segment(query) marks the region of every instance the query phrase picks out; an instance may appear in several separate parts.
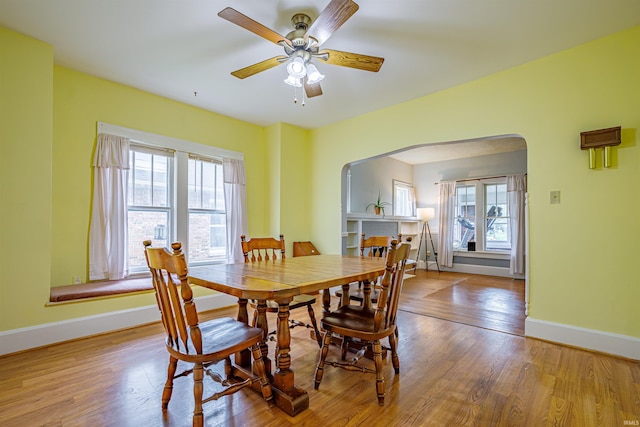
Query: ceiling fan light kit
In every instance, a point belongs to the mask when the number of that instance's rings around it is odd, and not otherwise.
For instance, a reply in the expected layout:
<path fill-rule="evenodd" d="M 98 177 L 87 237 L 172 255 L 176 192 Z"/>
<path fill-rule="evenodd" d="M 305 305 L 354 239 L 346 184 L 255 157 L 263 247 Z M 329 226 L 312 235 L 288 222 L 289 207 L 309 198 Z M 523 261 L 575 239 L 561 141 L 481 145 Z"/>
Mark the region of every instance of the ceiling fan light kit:
<path fill-rule="evenodd" d="M 323 94 L 319 82 L 325 78 L 311 61 L 315 59 L 322 60 L 329 64 L 353 68 L 377 73 L 382 65 L 384 58 L 326 49 L 321 50 L 320 46 L 358 10 L 359 6 L 351 0 L 331 0 L 315 21 L 311 23 L 311 19 L 308 15 L 301 13 L 295 14 L 291 20 L 294 30 L 283 36 L 232 8 L 228 7 L 219 12 L 218 16 L 247 30 L 271 42 L 282 46 L 286 55 L 274 57 L 232 72 L 233 76 L 243 79 L 286 62 L 288 77 L 283 81 L 288 85 L 298 88 L 304 86 L 303 98 L 305 93 L 309 99 Z M 298 98 L 294 96 L 294 104 Z"/>

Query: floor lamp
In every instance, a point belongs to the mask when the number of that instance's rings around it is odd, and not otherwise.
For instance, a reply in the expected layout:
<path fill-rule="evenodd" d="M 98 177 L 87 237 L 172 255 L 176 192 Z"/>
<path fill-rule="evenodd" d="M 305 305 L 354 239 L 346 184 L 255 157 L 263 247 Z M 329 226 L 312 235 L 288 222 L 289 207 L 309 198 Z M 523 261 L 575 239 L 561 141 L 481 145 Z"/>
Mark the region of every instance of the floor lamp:
<path fill-rule="evenodd" d="M 424 240 L 425 250 L 425 271 L 428 270 L 428 245 L 426 239 L 428 235 L 432 248 L 438 272 L 440 272 L 440 269 L 437 256 L 437 251 L 434 245 L 432 238 L 428 221 L 433 218 L 435 218 L 435 208 L 417 208 L 417 218 L 423 221 L 423 223 L 418 251 L 418 261 L 420 256 L 421 247 Z"/>

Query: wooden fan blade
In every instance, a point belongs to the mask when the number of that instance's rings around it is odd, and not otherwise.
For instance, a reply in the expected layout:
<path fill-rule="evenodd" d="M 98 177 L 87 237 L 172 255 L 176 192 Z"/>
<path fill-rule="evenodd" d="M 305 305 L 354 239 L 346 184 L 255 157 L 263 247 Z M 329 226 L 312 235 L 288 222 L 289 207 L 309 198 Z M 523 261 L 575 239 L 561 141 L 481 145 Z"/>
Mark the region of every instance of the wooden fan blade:
<path fill-rule="evenodd" d="M 359 6 L 351 0 L 332 0 L 312 24 L 305 35 L 305 39 L 312 38 L 316 40 L 319 45 L 323 44 L 327 39 L 359 9 Z"/>
<path fill-rule="evenodd" d="M 232 8 L 228 7 L 217 13 L 220 17 L 243 28 L 276 44 L 278 44 L 283 41 L 290 46 L 293 46 L 291 42 L 283 36 L 252 19 Z"/>
<path fill-rule="evenodd" d="M 304 82 L 304 86 L 305 92 L 308 98 L 311 98 L 317 96 L 322 95 L 322 89 L 320 83 L 310 84 L 307 83 L 307 78 L 305 75 Z"/>
<path fill-rule="evenodd" d="M 384 58 L 334 50 L 327 49 L 323 49 L 320 55 L 327 53 L 329 57 L 325 60 L 319 55 L 318 58 L 323 60 L 330 64 L 335 65 L 354 68 L 374 72 L 378 72 L 384 62 Z"/>
<path fill-rule="evenodd" d="M 239 79 L 243 79 L 263 71 L 267 70 L 283 63 L 281 61 L 288 58 L 285 56 L 277 56 L 266 60 L 249 66 L 232 72 L 231 74 Z"/>

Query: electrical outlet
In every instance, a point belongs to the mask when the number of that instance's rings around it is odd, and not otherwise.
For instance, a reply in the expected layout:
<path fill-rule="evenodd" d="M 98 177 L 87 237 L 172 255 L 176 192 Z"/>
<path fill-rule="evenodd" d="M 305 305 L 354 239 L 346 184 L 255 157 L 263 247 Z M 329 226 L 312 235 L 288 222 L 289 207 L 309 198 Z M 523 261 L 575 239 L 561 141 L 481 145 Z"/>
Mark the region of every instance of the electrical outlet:
<path fill-rule="evenodd" d="M 551 191 L 550 194 L 550 204 L 560 204 L 560 191 L 558 190 L 554 191 Z"/>
<path fill-rule="evenodd" d="M 79 284 L 81 283 L 80 278 L 79 276 L 74 276 L 73 281 L 74 284 Z"/>

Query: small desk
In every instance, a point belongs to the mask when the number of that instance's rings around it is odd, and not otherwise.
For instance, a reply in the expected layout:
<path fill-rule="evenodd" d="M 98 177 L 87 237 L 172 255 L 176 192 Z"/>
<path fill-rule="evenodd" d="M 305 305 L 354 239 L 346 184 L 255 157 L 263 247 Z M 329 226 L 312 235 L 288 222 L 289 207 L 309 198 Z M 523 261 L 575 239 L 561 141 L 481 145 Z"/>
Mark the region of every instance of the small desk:
<path fill-rule="evenodd" d="M 271 376 L 271 361 L 268 357 L 268 348 L 265 341 L 260 345 L 268 375 L 272 380 L 275 404 L 292 417 L 309 407 L 309 398 L 307 392 L 295 385 L 290 354 L 289 304 L 295 295 L 317 292 L 323 290 L 323 309 L 328 312 L 330 304 L 329 288 L 343 285 L 342 303 L 349 302 L 348 284 L 357 281 L 372 281 L 385 272 L 385 258 L 351 257 L 336 255 L 316 255 L 318 256 L 289 258 L 257 263 L 244 263 L 194 267 L 189 270 L 189 282 L 198 285 L 234 296 L 238 298 L 238 320 L 248 323 L 247 300 L 252 299 L 258 300 L 257 309 L 258 313 L 257 326 L 265 330 L 264 337 L 268 335 L 268 328 L 266 314 L 266 300 L 275 300 L 278 304 L 276 370 Z M 236 354 L 235 363 L 244 367 L 250 367 L 251 361 L 249 351 Z"/>

